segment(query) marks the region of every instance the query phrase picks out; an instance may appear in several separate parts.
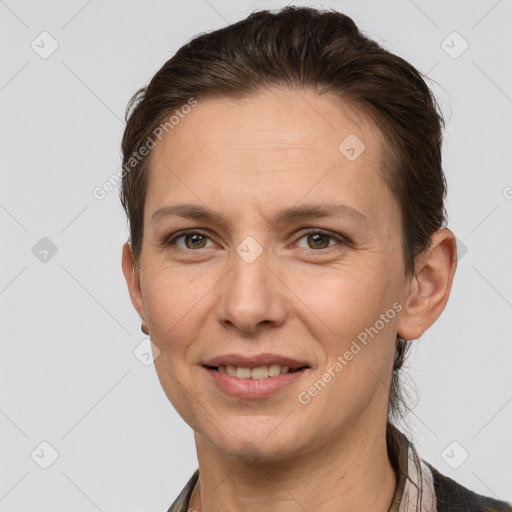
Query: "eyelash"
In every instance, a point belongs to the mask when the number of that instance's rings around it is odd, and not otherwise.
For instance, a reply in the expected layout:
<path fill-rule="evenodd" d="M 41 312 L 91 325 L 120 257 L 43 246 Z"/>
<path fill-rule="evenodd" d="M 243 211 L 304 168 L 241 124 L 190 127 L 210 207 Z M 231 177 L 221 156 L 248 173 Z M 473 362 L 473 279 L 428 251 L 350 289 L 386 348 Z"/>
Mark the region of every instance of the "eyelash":
<path fill-rule="evenodd" d="M 349 244 L 349 240 L 342 236 L 329 231 L 317 228 L 318 229 L 312 229 L 303 233 L 298 240 L 299 240 L 310 235 L 320 234 L 336 241 L 341 245 L 345 245 Z M 175 241 L 188 235 L 198 234 L 211 240 L 211 237 L 206 233 L 200 230 L 194 229 L 190 229 L 188 230 L 183 230 L 176 233 L 167 238 L 164 243 L 165 246 L 175 245 Z M 333 246 L 316 250 L 314 249 L 310 249 L 315 252 L 321 252 L 332 248 Z M 196 251 L 193 249 L 179 247 L 181 249 L 188 251 Z M 200 248 L 196 250 L 204 249 L 205 248 Z"/>

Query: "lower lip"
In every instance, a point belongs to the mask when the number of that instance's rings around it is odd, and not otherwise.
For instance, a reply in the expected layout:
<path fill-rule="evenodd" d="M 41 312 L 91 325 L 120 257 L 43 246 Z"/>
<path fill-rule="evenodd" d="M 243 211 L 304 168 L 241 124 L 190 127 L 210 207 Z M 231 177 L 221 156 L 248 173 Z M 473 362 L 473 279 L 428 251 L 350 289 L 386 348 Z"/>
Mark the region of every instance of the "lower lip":
<path fill-rule="evenodd" d="M 251 379 L 253 378 L 243 379 L 230 376 L 209 368 L 205 368 L 219 388 L 224 392 L 235 397 L 245 399 L 250 399 L 265 398 L 294 383 L 303 377 L 306 369 L 280 375 L 263 379 Z"/>

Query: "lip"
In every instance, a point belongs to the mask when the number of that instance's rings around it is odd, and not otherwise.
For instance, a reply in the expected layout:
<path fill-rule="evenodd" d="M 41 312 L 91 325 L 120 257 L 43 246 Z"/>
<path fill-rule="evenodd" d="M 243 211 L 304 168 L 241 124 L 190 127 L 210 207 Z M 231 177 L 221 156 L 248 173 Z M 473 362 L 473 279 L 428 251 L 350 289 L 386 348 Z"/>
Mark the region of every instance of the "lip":
<path fill-rule="evenodd" d="M 306 366 L 311 366 L 305 361 L 301 361 L 288 357 L 276 354 L 269 353 L 265 353 L 252 356 L 248 356 L 240 354 L 231 353 L 231 354 L 220 355 L 203 362 L 203 366 L 208 367 L 214 367 L 231 365 L 232 366 L 248 368 L 252 369 L 261 366 L 269 366 L 273 364 L 278 364 L 281 366 L 288 366 L 292 369 L 297 369 Z M 277 378 L 277 376 L 272 378 Z"/>
<path fill-rule="evenodd" d="M 282 355 L 270 353 L 264 353 L 256 355 L 246 355 L 231 353 L 214 357 L 203 362 L 203 367 L 208 373 L 215 384 L 226 394 L 242 399 L 255 399 L 267 397 L 298 381 L 311 366 L 306 362 Z M 278 364 L 282 366 L 287 366 L 292 370 L 298 370 L 291 373 L 282 374 L 264 379 L 243 379 L 220 373 L 216 368 L 220 366 L 232 366 L 252 369 L 261 366 L 268 366 Z"/>
<path fill-rule="evenodd" d="M 303 377 L 308 368 L 291 373 L 281 374 L 276 376 L 263 379 L 253 379 L 249 378 L 245 379 L 229 376 L 209 367 L 203 367 L 208 373 L 213 382 L 225 393 L 234 397 L 242 399 L 253 399 L 264 398 L 276 393 L 284 388 L 293 384 Z"/>

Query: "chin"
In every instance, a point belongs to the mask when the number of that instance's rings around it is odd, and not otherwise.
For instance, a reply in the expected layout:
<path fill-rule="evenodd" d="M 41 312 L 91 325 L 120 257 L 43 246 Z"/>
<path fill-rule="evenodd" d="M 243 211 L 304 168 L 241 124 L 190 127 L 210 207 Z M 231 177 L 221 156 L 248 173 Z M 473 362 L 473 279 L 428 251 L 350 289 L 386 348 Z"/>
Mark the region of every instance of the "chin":
<path fill-rule="evenodd" d="M 212 432 L 210 426 L 207 433 L 202 435 L 211 444 L 221 451 L 244 462 L 261 463 L 275 462 L 287 460 L 297 455 L 301 448 L 296 439 L 305 440 L 304 433 L 294 432 L 282 430 L 278 432 L 275 427 L 282 419 L 278 421 L 273 417 L 272 427 L 247 429 L 247 418 L 244 418 L 243 430 L 234 428 L 230 425 L 226 425 L 220 437 L 218 431 Z"/>

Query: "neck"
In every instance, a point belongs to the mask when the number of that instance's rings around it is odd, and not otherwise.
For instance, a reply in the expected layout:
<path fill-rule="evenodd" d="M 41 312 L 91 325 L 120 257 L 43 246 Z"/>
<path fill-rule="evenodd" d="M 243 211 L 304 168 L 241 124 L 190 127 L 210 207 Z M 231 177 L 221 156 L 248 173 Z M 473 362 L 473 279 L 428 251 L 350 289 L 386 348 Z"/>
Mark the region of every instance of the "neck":
<path fill-rule="evenodd" d="M 396 476 L 388 457 L 384 426 L 366 428 L 363 436 L 361 431 L 345 434 L 318 447 L 313 451 L 280 461 L 247 462 L 228 455 L 214 447 L 199 434 L 195 433 L 200 475 L 189 504 L 189 510 L 195 509 L 199 512 L 266 511 L 292 512 L 307 510 L 321 510 L 325 512 L 337 512 L 345 510 L 388 512 L 395 492 Z"/>

